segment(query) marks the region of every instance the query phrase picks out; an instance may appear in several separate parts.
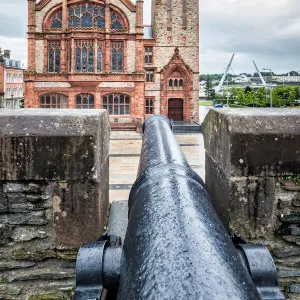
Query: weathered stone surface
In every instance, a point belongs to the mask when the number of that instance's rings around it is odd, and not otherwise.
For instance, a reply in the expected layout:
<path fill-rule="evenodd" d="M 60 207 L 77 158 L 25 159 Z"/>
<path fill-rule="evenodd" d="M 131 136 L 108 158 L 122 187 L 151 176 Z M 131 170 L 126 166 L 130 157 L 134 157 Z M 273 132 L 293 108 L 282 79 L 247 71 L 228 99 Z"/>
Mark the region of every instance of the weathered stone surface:
<path fill-rule="evenodd" d="M 24 242 L 32 240 L 38 238 L 44 238 L 49 236 L 49 235 L 46 231 L 36 227 L 31 226 L 27 226 L 25 227 L 16 227 L 13 232 L 12 235 L 12 239 L 16 242 Z"/>
<path fill-rule="evenodd" d="M 17 269 L 23 269 L 32 267 L 36 265 L 36 263 L 32 262 L 19 262 L 11 261 L 9 262 L 5 261 L 1 261 L 0 259 L 0 271 L 10 270 Z"/>
<path fill-rule="evenodd" d="M 7 243 L 9 238 L 11 237 L 13 228 L 11 226 L 3 224 L 0 224 L 0 245 L 3 245 Z"/>
<path fill-rule="evenodd" d="M 63 300 L 67 299 L 62 294 L 58 293 L 52 293 L 50 294 L 40 294 L 34 295 L 29 297 L 28 300 Z"/>
<path fill-rule="evenodd" d="M 279 217 L 282 222 L 287 223 L 300 223 L 300 215 L 282 215 Z"/>
<path fill-rule="evenodd" d="M 292 284 L 290 288 L 290 292 L 293 293 L 299 293 L 300 295 L 300 284 Z"/>
<path fill-rule="evenodd" d="M 42 270 L 26 272 L 20 272 L 17 274 L 8 276 L 8 282 L 22 281 L 37 280 L 57 280 L 69 278 L 73 278 L 75 274 L 75 270 L 69 270 L 69 272 L 56 272 L 52 270 L 48 269 L 49 270 Z"/>
<path fill-rule="evenodd" d="M 276 248 L 272 251 L 274 256 L 278 258 L 285 258 L 293 256 L 299 256 L 300 254 L 300 247 L 294 246 L 288 246 L 283 248 L 277 249 Z"/>
<path fill-rule="evenodd" d="M 278 273 L 278 277 L 282 278 L 291 277 L 300 277 L 300 271 L 295 269 L 279 269 Z"/>
<path fill-rule="evenodd" d="M 6 194 L 5 194 L 1 192 L 0 193 L 0 213 L 4 213 L 7 212 L 8 208 L 8 203 Z"/>
<path fill-rule="evenodd" d="M 44 211 L 35 211 L 37 212 L 19 213 L 11 214 L 7 214 L 7 223 L 11 225 L 43 225 L 47 224 L 47 222 Z"/>
<path fill-rule="evenodd" d="M 55 258 L 56 256 L 55 250 L 47 249 L 28 250 L 24 249 L 16 249 L 12 251 L 12 258 L 16 260 L 23 260 L 36 261 L 40 261 L 44 260 L 48 258 Z"/>
<path fill-rule="evenodd" d="M 99 180 L 101 175 L 101 165 L 100 160 L 108 155 L 109 127 L 106 110 L 86 110 L 88 111 L 64 110 L 57 111 L 55 110 L 27 109 L 19 113 L 17 110 L 4 110 L 0 112 L 0 146 L 4 155 L 0 159 L 0 180 L 83 180 L 81 179 Z M 5 186 L 6 191 L 24 192 L 23 186 L 14 185 L 11 187 Z"/>
<path fill-rule="evenodd" d="M 39 193 L 41 192 L 41 188 L 39 185 L 32 183 L 20 183 L 11 182 L 4 184 L 4 192 L 9 193 L 32 193 L 34 194 Z M 0 136 L 1 138 L 1 134 Z"/>
<path fill-rule="evenodd" d="M 202 131 L 204 135 L 205 148 L 214 161 L 229 174 L 235 176 L 271 176 L 285 174 L 296 174 L 300 173 L 300 157 L 299 153 L 300 145 L 300 111 L 293 109 L 248 109 L 211 109 L 202 125 Z"/>
<path fill-rule="evenodd" d="M 0 284 L 0 299 L 5 299 L 4 296 L 11 295 L 20 295 L 21 291 L 22 293 L 22 288 L 15 285 L 7 284 Z M 4 298 L 1 298 L 2 297 Z"/>

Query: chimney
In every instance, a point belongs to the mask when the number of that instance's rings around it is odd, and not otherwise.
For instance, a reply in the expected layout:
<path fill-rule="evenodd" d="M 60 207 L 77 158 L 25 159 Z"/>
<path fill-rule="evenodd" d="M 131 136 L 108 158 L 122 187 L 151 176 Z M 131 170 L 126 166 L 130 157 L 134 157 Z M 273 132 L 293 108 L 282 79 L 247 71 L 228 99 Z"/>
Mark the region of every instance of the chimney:
<path fill-rule="evenodd" d="M 4 52 L 3 56 L 9 59 L 10 59 L 10 52 L 12 51 L 8 50 L 4 50 Z"/>

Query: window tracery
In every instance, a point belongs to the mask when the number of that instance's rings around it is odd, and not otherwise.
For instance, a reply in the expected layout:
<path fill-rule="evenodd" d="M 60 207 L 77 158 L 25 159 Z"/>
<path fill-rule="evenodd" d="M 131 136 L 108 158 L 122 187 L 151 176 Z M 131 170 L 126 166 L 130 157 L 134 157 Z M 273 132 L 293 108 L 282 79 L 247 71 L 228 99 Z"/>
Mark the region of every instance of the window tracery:
<path fill-rule="evenodd" d="M 51 72 L 60 72 L 60 59 L 61 45 L 60 41 L 49 41 L 48 48 L 48 71 Z"/>
<path fill-rule="evenodd" d="M 122 31 L 123 29 L 123 25 L 120 17 L 117 13 L 113 12 L 111 12 L 111 30 L 113 30 Z"/>
<path fill-rule="evenodd" d="M 96 28 L 105 29 L 105 10 L 104 6 L 88 3 L 82 3 L 84 4 L 70 6 L 68 10 L 68 27 L 71 28 Z"/>
<path fill-rule="evenodd" d="M 111 115 L 129 115 L 130 113 L 130 96 L 122 94 L 110 94 L 103 97 L 103 109 L 107 109 L 110 116 Z"/>
<path fill-rule="evenodd" d="M 75 42 L 75 72 L 94 72 L 94 42 L 92 41 L 81 41 L 79 40 Z"/>
<path fill-rule="evenodd" d="M 187 5 L 186 0 L 182 0 L 182 25 L 185 29 L 187 25 Z"/>
<path fill-rule="evenodd" d="M 56 93 L 58 94 L 47 94 L 40 96 L 40 108 L 68 108 L 68 98 L 66 95 L 60 94 Z"/>
<path fill-rule="evenodd" d="M 90 94 L 80 94 L 76 96 L 76 109 L 94 109 L 94 95 Z"/>
<path fill-rule="evenodd" d="M 112 72 L 123 72 L 123 53 L 124 43 L 122 42 L 112 42 L 112 49 L 111 47 L 112 55 Z"/>
<path fill-rule="evenodd" d="M 52 16 L 50 25 L 50 29 L 61 29 L 62 27 L 62 12 L 61 10 L 59 11 Z"/>

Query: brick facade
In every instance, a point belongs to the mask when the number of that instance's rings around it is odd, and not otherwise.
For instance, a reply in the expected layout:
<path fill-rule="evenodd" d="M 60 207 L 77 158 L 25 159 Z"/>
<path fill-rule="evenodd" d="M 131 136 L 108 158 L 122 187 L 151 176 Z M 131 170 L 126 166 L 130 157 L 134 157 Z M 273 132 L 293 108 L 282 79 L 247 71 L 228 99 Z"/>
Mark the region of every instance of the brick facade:
<path fill-rule="evenodd" d="M 199 33 L 198 0 L 152 1 L 152 27 L 143 25 L 143 0 L 137 0 L 135 5 L 129 0 L 95 0 L 91 1 L 63 0 L 28 0 L 28 70 L 25 76 L 25 107 L 60 107 L 50 99 L 58 99 L 57 95 L 65 99 L 67 108 L 79 108 L 79 98 L 83 99 L 84 95 L 93 101 L 92 107 L 109 109 L 111 123 L 118 127 L 141 122 L 146 118 L 146 98 L 152 99 L 154 113 L 160 113 L 173 119 L 188 121 L 198 121 Z M 103 24 L 97 24 L 99 17 L 103 17 Z M 87 18 L 95 18 L 86 26 Z M 168 107 L 176 102 L 179 107 Z M 114 26 L 114 22 L 119 22 L 118 26 Z M 125 100 L 129 98 L 130 106 Z"/>

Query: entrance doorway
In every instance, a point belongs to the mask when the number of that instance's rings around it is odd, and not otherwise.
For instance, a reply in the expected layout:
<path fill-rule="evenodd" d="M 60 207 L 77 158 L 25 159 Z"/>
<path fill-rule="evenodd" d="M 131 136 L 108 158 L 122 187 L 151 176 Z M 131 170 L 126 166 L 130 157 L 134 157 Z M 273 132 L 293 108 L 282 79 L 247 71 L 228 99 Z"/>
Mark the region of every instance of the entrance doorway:
<path fill-rule="evenodd" d="M 168 104 L 168 118 L 173 120 L 176 121 L 183 121 L 183 99 L 169 99 Z"/>

